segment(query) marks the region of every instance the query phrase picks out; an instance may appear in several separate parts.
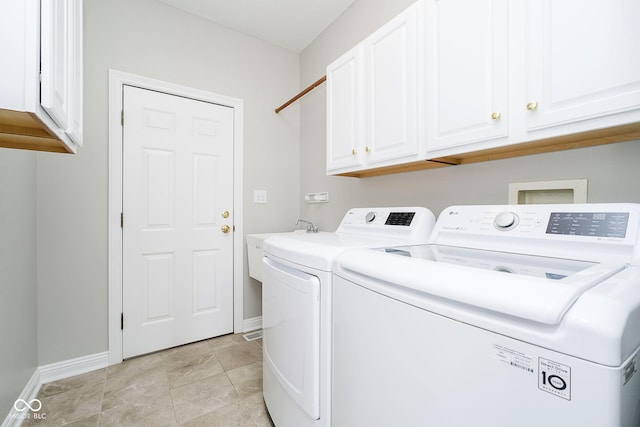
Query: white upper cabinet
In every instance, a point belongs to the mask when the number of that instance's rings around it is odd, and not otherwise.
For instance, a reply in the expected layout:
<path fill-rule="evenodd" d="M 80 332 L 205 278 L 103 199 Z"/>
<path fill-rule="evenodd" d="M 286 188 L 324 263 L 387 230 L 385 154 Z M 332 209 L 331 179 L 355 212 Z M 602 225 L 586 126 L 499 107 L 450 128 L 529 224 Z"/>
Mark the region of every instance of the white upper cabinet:
<path fill-rule="evenodd" d="M 487 149 L 574 135 L 640 121 L 640 26 L 636 23 L 640 13 L 640 3 L 636 0 L 562 0 L 427 0 L 427 139 L 429 158 L 463 155 Z"/>
<path fill-rule="evenodd" d="M 70 115 L 70 86 L 71 82 L 69 70 L 71 47 L 69 25 L 69 15 L 70 1 L 42 0 L 41 5 L 41 105 L 61 129 L 67 129 Z"/>
<path fill-rule="evenodd" d="M 424 16 L 423 2 L 419 1 L 382 27 L 353 49 L 335 61 L 327 67 L 327 174 L 336 174 L 387 166 L 417 159 L 421 152 L 419 115 L 423 89 L 421 79 L 424 47 L 421 20 Z"/>
<path fill-rule="evenodd" d="M 418 75 L 419 71 L 418 64 L 423 50 L 419 50 L 422 36 L 419 32 L 418 22 L 420 18 L 416 4 L 395 18 L 366 39 L 363 43 L 365 64 L 364 69 L 366 116 L 365 152 L 367 157 L 366 162 L 371 165 L 418 154 L 418 104 L 419 98 Z"/>
<path fill-rule="evenodd" d="M 525 69 L 520 71 L 525 77 L 526 96 L 519 108 L 526 109 L 525 120 L 526 131 L 534 131 L 581 122 L 577 127 L 566 126 L 552 133 L 559 133 L 578 129 L 605 127 L 629 121 L 622 113 L 640 109 L 640 0 L 590 0 L 568 1 L 538 0 L 525 2 Z M 604 118 L 598 122 L 591 119 Z"/>
<path fill-rule="evenodd" d="M 83 95 L 82 48 L 82 0 L 24 0 L 18 2 L 6 1 L 0 7 L 0 44 L 4 61 L 0 77 L 0 147 L 20 148 L 56 152 L 75 152 L 82 143 L 82 99 Z"/>
<path fill-rule="evenodd" d="M 362 47 L 356 47 L 343 55 L 327 67 L 327 111 L 326 115 L 327 125 L 327 170 L 331 171 L 357 168 L 362 162 L 362 153 L 358 153 L 363 135 L 363 121 L 361 117 L 363 114 L 361 77 L 362 59 Z"/>
<path fill-rule="evenodd" d="M 83 15 L 82 0 L 71 0 L 69 7 L 69 77 L 70 81 L 69 94 L 69 103 L 70 107 L 68 119 L 68 124 L 65 132 L 72 141 L 80 147 L 83 143 L 83 23 Z"/>
<path fill-rule="evenodd" d="M 504 143 L 508 134 L 509 113 L 508 86 L 508 0 L 428 0 L 427 5 L 427 20 L 426 29 L 427 45 L 426 78 L 428 90 L 427 103 L 427 136 L 430 150 L 458 147 L 471 143 L 494 140 Z"/>

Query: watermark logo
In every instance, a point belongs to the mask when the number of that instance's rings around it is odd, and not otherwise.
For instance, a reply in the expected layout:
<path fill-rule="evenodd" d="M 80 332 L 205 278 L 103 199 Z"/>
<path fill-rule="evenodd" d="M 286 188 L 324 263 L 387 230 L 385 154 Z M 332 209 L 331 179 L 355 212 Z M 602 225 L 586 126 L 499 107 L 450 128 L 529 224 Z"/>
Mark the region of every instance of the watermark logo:
<path fill-rule="evenodd" d="M 16 413 L 12 414 L 12 418 L 19 418 L 23 420 L 32 418 L 35 419 L 46 419 L 46 413 L 40 412 L 42 408 L 42 402 L 38 399 L 33 399 L 28 402 L 26 400 L 19 398 L 14 403 L 14 408 Z"/>
<path fill-rule="evenodd" d="M 28 410 L 35 412 L 39 412 L 42 407 L 42 402 L 38 399 L 34 399 L 28 402 L 23 399 L 17 399 L 14 404 L 14 409 L 19 412 L 24 412 Z"/>

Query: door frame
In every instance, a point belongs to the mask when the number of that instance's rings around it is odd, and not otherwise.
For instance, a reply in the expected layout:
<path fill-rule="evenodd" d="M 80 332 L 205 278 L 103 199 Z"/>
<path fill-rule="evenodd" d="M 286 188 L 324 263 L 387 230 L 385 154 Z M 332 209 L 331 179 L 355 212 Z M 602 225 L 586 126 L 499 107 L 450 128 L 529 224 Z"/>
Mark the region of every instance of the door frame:
<path fill-rule="evenodd" d="M 233 139 L 233 164 L 234 168 L 233 179 L 233 222 L 234 226 L 233 247 L 233 317 L 234 333 L 243 332 L 243 268 L 244 262 L 243 237 L 243 100 L 112 69 L 109 69 L 109 179 L 108 202 L 108 357 L 109 366 L 123 361 L 121 314 L 123 309 L 122 292 L 122 268 L 123 244 L 121 223 L 122 201 L 123 128 L 121 122 L 121 113 L 123 109 L 123 91 L 125 85 L 166 93 L 230 107 L 234 109 Z"/>

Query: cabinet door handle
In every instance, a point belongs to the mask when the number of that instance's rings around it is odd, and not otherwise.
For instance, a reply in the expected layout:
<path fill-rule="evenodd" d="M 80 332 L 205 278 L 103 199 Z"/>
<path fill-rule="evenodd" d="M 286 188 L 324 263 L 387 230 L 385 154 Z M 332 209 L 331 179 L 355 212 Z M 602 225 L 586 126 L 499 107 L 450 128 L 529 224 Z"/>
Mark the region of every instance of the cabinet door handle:
<path fill-rule="evenodd" d="M 351 153 L 353 154 L 351 155 L 356 155 L 357 153 L 358 152 L 354 149 L 352 149 Z"/>
<path fill-rule="evenodd" d="M 491 115 L 491 119 L 494 120 L 499 120 L 501 117 L 501 113 L 499 112 L 493 112 Z"/>
<path fill-rule="evenodd" d="M 537 110 L 538 106 L 538 103 L 535 101 L 527 103 L 526 107 L 529 111 L 533 111 Z"/>
<path fill-rule="evenodd" d="M 366 146 L 365 148 L 365 152 L 369 153 L 371 151 L 369 146 Z"/>

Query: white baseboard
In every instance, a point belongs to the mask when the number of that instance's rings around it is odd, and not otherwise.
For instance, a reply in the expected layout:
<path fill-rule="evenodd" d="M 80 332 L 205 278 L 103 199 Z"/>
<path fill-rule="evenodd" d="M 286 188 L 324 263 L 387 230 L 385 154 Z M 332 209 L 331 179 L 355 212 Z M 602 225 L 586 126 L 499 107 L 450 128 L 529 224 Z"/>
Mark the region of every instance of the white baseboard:
<path fill-rule="evenodd" d="M 31 403 L 36 397 L 42 385 L 54 381 L 82 374 L 107 367 L 108 365 L 108 352 L 103 352 L 42 366 L 37 368 L 23 390 L 18 397 L 16 402 L 21 399 L 25 402 Z M 28 413 L 26 412 L 18 412 L 13 406 L 11 410 L 0 427 L 19 427 Z"/>
<path fill-rule="evenodd" d="M 262 318 L 261 316 L 249 319 L 244 319 L 243 324 L 243 333 L 252 331 L 263 328 L 262 327 Z"/>
<path fill-rule="evenodd" d="M 40 374 L 40 384 L 44 384 L 66 378 L 108 367 L 108 352 L 103 352 L 51 364 L 39 367 L 38 370 Z"/>
<path fill-rule="evenodd" d="M 21 399 L 25 402 L 32 402 L 32 400 L 36 398 L 41 386 L 39 369 L 37 368 L 18 397 L 16 402 Z M 1 426 L 2 427 L 18 427 L 22 425 L 24 418 L 27 414 L 24 412 L 18 412 L 13 406 Z"/>

